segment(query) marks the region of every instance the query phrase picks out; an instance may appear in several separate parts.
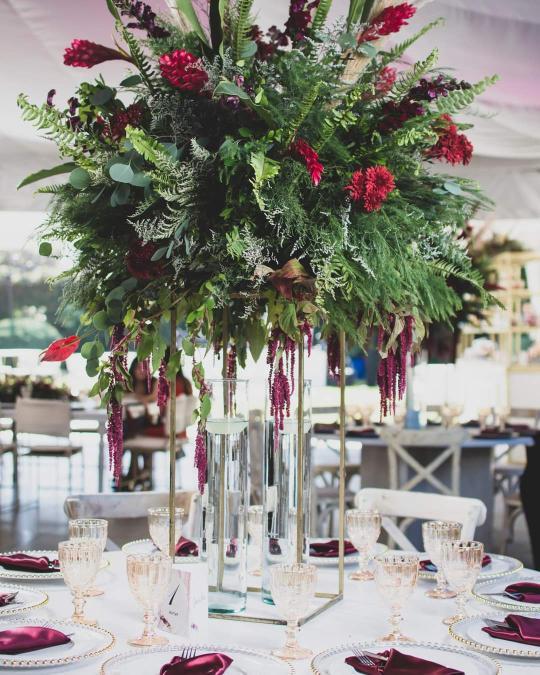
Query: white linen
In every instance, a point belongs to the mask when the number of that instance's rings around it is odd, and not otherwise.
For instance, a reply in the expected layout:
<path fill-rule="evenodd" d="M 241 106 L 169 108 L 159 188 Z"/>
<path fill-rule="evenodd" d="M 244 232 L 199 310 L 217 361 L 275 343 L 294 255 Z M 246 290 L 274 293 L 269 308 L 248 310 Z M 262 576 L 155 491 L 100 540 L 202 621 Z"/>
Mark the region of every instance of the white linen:
<path fill-rule="evenodd" d="M 300 634 L 302 644 L 311 648 L 316 653 L 343 643 L 376 639 L 388 631 L 387 619 L 389 612 L 377 592 L 373 582 L 364 583 L 347 581 L 345 600 L 305 625 Z M 105 595 L 87 600 L 87 615 L 97 618 L 100 626 L 116 634 L 116 645 L 102 657 L 70 666 L 65 666 L 39 671 L 46 675 L 77 673 L 84 675 L 96 675 L 102 662 L 114 654 L 128 651 L 127 639 L 138 635 L 142 627 L 142 613 L 129 591 L 125 571 L 125 555 L 121 552 L 105 553 L 112 565 L 100 573 L 98 583 L 105 591 Z M 425 597 L 424 592 L 429 586 L 429 582 L 420 582 L 404 612 L 404 631 L 412 637 L 422 640 L 455 645 L 441 619 L 454 611 L 454 601 L 436 601 Z M 212 643 L 234 645 L 266 651 L 282 645 L 285 633 L 281 626 L 211 619 L 209 623 L 209 639 Z M 50 594 L 50 601 L 38 615 L 43 617 L 68 618 L 71 612 L 70 594 L 62 583 L 52 582 L 38 586 Z M 319 571 L 322 590 L 333 590 L 333 578 L 337 587 L 337 571 L 326 568 Z M 309 661 L 294 662 L 296 675 L 309 675 Z M 521 675 L 526 672 L 523 668 L 504 664 L 504 675 Z M 486 606 L 472 602 L 470 608 L 476 612 L 486 611 Z M 37 670 L 18 669 L 14 673 L 36 674 Z M 274 611 L 264 605 L 264 612 Z"/>

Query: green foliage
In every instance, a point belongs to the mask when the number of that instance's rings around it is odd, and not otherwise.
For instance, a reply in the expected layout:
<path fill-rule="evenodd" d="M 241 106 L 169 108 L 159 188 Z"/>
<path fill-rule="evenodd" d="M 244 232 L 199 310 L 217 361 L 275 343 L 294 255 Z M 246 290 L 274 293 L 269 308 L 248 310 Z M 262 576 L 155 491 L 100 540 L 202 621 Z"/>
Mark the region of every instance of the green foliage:
<path fill-rule="evenodd" d="M 385 52 L 381 52 L 381 66 L 384 67 L 390 63 L 398 61 L 403 54 L 419 39 L 432 29 L 443 25 L 444 21 L 441 17 L 427 24 L 415 34 L 406 40 L 396 45 L 390 50 Z"/>
<path fill-rule="evenodd" d="M 449 92 L 447 96 L 439 98 L 436 103 L 437 110 L 441 113 L 449 114 L 453 114 L 462 110 L 470 106 L 476 96 L 484 92 L 488 87 L 492 85 L 498 80 L 498 75 L 487 77 L 467 89 L 460 89 Z"/>
<path fill-rule="evenodd" d="M 402 74 L 391 90 L 391 95 L 393 98 L 400 99 L 406 96 L 406 95 L 412 87 L 434 67 L 438 59 L 438 49 L 434 48 L 425 60 L 417 62 L 410 70 Z"/>
<path fill-rule="evenodd" d="M 326 20 L 332 4 L 332 0 L 321 0 L 315 12 L 311 26 L 312 30 L 315 32 L 323 28 L 325 24 Z"/>
<path fill-rule="evenodd" d="M 250 41 L 249 36 L 252 23 L 250 18 L 250 14 L 254 0 L 238 0 L 235 10 L 236 14 L 235 20 L 233 25 L 232 38 L 232 43 L 233 57 L 236 62 L 242 59 Z"/>
<path fill-rule="evenodd" d="M 287 126 L 283 138 L 284 145 L 287 146 L 291 143 L 297 134 L 300 127 L 311 111 L 319 94 L 322 84 L 321 82 L 316 82 L 306 93 L 299 104 L 297 113 Z"/>

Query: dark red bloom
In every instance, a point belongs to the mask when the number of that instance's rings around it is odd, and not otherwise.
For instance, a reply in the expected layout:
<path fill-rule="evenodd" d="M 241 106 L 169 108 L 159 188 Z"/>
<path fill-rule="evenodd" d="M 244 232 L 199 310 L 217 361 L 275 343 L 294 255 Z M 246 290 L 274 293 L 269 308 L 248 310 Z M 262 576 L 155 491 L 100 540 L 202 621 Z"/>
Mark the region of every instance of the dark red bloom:
<path fill-rule="evenodd" d="M 109 467 L 113 475 L 116 485 L 118 485 L 121 476 L 123 449 L 123 406 L 116 400 L 112 398 L 107 407 L 108 413 L 107 432 L 107 436 L 109 455 Z"/>
<path fill-rule="evenodd" d="M 288 19 L 285 25 L 286 29 L 285 34 L 289 36 L 294 44 L 300 42 L 305 39 L 307 32 L 312 20 L 312 10 L 319 6 L 320 0 L 312 0 L 310 3 L 305 0 L 291 0 Z"/>
<path fill-rule="evenodd" d="M 46 102 L 48 106 L 53 106 L 53 99 L 56 94 L 56 89 L 52 89 L 48 92 Z"/>
<path fill-rule="evenodd" d="M 206 481 L 207 469 L 207 456 L 205 436 L 205 430 L 199 425 L 195 443 L 195 456 L 194 460 L 198 475 L 198 484 L 199 492 L 203 495 Z"/>
<path fill-rule="evenodd" d="M 127 108 L 116 111 L 103 131 L 103 135 L 110 138 L 116 142 L 125 136 L 125 130 L 128 125 L 135 127 L 140 126 L 143 114 L 143 109 L 139 104 L 135 103 L 128 106 Z"/>
<path fill-rule="evenodd" d="M 391 90 L 396 80 L 397 76 L 397 69 L 390 66 L 387 66 L 379 72 L 377 79 L 375 83 L 375 89 L 378 96 L 383 96 Z"/>
<path fill-rule="evenodd" d="M 411 18 L 416 12 L 416 8 L 408 3 L 402 3 L 400 4 L 387 7 L 380 12 L 370 23 L 368 27 L 358 36 L 358 43 L 375 40 L 379 38 L 399 31 L 405 25 L 407 25 L 407 19 Z"/>
<path fill-rule="evenodd" d="M 169 383 L 166 375 L 167 363 L 164 359 L 162 359 L 160 365 L 158 373 L 157 403 L 160 410 L 161 415 L 165 414 L 170 395 Z"/>
<path fill-rule="evenodd" d="M 343 189 L 349 193 L 349 197 L 351 201 L 356 202 L 360 201 L 364 195 L 365 182 L 364 173 L 362 170 L 357 170 L 352 174 L 350 183 Z"/>
<path fill-rule="evenodd" d="M 305 163 L 313 184 L 317 186 L 320 182 L 324 169 L 323 165 L 319 162 L 319 157 L 317 152 L 303 139 L 299 138 L 293 143 L 292 148 L 293 154 L 302 159 Z"/>
<path fill-rule="evenodd" d="M 126 256 L 126 265 L 128 270 L 133 277 L 143 280 L 150 280 L 158 278 L 163 275 L 163 265 L 161 261 L 152 261 L 151 259 L 158 247 L 155 243 L 151 242 L 144 243 L 138 239 L 132 246 Z"/>
<path fill-rule="evenodd" d="M 378 126 L 381 132 L 388 132 L 402 127 L 405 122 L 411 118 L 425 114 L 425 110 L 423 106 L 416 102 L 406 98 L 398 103 L 394 101 L 386 101 L 381 108 L 381 118 Z"/>
<path fill-rule="evenodd" d="M 446 97 L 449 92 L 460 89 L 465 90 L 471 88 L 471 84 L 463 80 L 459 82 L 456 79 L 447 77 L 440 73 L 437 77 L 432 79 L 422 78 L 416 86 L 409 91 L 408 97 L 413 100 L 419 101 L 423 100 L 430 101 L 436 100 L 440 96 Z"/>
<path fill-rule="evenodd" d="M 395 189 L 395 184 L 393 174 L 384 166 L 378 165 L 366 169 L 365 174 L 364 206 L 365 210 L 369 212 L 380 209 L 383 203 L 386 199 L 389 193 Z"/>
<path fill-rule="evenodd" d="M 204 87 L 208 80 L 208 75 L 202 67 L 199 58 L 183 49 L 179 49 L 167 54 L 162 55 L 159 60 L 162 76 L 173 86 L 183 91 L 188 91 L 199 93 Z"/>
<path fill-rule="evenodd" d="M 62 338 L 54 341 L 40 355 L 40 361 L 64 361 L 76 351 L 80 342 L 80 337 L 73 335 L 66 338 Z"/>
<path fill-rule="evenodd" d="M 408 360 L 412 355 L 414 320 L 413 316 L 405 316 L 404 325 L 397 340 L 384 357 L 380 360 L 377 373 L 377 377 L 380 394 L 381 414 L 381 419 L 388 414 L 395 414 L 396 401 L 402 398 L 405 392 Z M 381 325 L 378 331 L 377 348 L 380 352 L 386 340 L 390 338 L 396 320 L 396 316 L 390 316 L 387 331 Z"/>
<path fill-rule="evenodd" d="M 444 160 L 452 165 L 459 164 L 467 165 L 472 158 L 473 146 L 465 134 L 459 134 L 456 126 L 449 115 L 442 115 L 441 118 L 444 124 L 437 143 L 425 154 L 429 159 L 435 159 Z"/>
<path fill-rule="evenodd" d="M 129 8 L 121 11 L 121 15 L 132 17 L 137 21 L 126 24 L 128 28 L 134 28 L 144 30 L 147 32 L 148 37 L 159 38 L 164 38 L 170 36 L 170 32 L 155 23 L 156 15 L 148 4 L 139 1 L 131 2 Z"/>
<path fill-rule="evenodd" d="M 74 39 L 70 47 L 66 48 L 64 55 L 64 64 L 76 67 L 90 68 L 105 61 L 116 60 L 124 60 L 132 63 L 131 57 L 117 50 L 86 40 Z"/>

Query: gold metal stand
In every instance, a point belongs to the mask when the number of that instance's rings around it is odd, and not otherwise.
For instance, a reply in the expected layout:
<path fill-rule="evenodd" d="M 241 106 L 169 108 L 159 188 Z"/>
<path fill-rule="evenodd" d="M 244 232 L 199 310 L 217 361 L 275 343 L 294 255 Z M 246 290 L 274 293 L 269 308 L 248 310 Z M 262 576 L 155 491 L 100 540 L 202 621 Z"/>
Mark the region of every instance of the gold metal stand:
<path fill-rule="evenodd" d="M 169 377 L 169 555 L 174 561 L 176 550 L 175 513 L 176 479 L 176 372 Z M 170 358 L 171 360 L 176 352 L 176 331 L 177 315 L 175 306 L 173 304 L 170 315 Z"/>

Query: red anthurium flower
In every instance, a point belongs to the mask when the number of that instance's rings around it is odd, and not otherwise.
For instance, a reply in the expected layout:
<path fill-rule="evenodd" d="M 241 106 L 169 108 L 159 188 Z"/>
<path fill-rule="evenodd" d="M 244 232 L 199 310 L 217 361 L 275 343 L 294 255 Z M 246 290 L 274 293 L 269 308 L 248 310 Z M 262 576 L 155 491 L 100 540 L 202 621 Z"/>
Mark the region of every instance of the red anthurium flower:
<path fill-rule="evenodd" d="M 167 54 L 162 55 L 159 60 L 160 67 L 162 75 L 171 85 L 183 91 L 192 91 L 198 93 L 201 91 L 208 81 L 208 75 L 201 65 L 198 57 L 182 49 L 179 49 Z"/>
<path fill-rule="evenodd" d="M 64 361 L 76 351 L 80 342 L 80 337 L 74 335 L 56 340 L 49 345 L 49 347 L 40 354 L 40 360 L 52 362 L 57 361 Z"/>
<path fill-rule="evenodd" d="M 127 55 L 117 50 L 86 40 L 74 39 L 70 47 L 66 48 L 64 55 L 64 64 L 76 67 L 90 68 L 105 61 L 114 60 L 124 60 L 132 63 L 132 59 Z"/>

